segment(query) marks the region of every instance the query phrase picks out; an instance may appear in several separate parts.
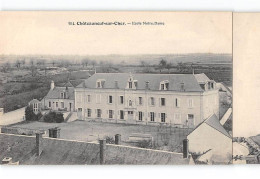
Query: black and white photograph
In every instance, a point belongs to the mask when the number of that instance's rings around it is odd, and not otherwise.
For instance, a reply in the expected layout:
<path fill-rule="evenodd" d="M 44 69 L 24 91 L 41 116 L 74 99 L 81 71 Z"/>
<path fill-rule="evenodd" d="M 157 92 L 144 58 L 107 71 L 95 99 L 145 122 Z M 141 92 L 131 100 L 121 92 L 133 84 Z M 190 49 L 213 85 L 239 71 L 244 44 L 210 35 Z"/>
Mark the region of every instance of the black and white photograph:
<path fill-rule="evenodd" d="M 1 11 L 0 16 L 1 25 L 0 32 L 0 161 L 2 165 L 221 165 L 227 165 L 238 162 L 240 154 L 233 155 L 233 142 L 245 139 L 233 138 L 233 85 L 232 12 L 169 12 L 83 11 Z"/>

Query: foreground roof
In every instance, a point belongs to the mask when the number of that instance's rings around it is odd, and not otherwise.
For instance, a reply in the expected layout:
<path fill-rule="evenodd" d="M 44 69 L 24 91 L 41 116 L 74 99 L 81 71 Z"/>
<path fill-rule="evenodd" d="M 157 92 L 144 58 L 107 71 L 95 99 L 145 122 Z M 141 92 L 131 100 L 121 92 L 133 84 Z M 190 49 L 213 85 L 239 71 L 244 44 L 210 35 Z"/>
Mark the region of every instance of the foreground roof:
<path fill-rule="evenodd" d="M 85 142 L 51 138 L 43 138 L 42 152 L 40 156 L 36 156 L 36 141 L 35 136 L 30 136 L 7 134 L 0 133 L 0 160 L 2 160 L 6 157 L 11 157 L 13 160 L 13 162 L 18 162 L 23 165 L 65 165 L 75 165 L 92 164 L 96 165 L 99 164 L 99 143 L 89 143 Z M 137 164 L 135 165 L 154 164 L 160 165 L 165 164 L 175 164 L 179 165 L 186 164 L 194 164 L 191 156 L 189 154 L 189 158 L 183 158 L 182 153 L 178 153 L 163 151 L 139 148 L 135 147 L 107 144 L 105 152 L 106 151 L 105 164 Z"/>
<path fill-rule="evenodd" d="M 194 92 L 198 92 L 205 91 L 199 86 L 200 81 L 209 81 L 210 79 L 204 74 L 149 74 L 140 74 L 118 73 L 96 73 L 79 85 L 78 84 L 77 88 L 96 88 L 96 82 L 101 79 L 105 81 L 104 84 L 103 88 L 108 89 L 114 89 L 115 87 L 115 81 L 117 81 L 119 90 L 120 89 L 125 89 L 129 78 L 132 76 L 134 81 L 135 80 L 136 80 L 138 84 L 136 89 L 139 90 L 145 90 L 146 88 L 146 82 L 149 82 L 149 89 L 152 90 L 159 90 L 161 81 L 169 81 L 169 91 L 181 91 L 181 85 L 183 82 L 184 86 L 184 90 L 187 91 Z"/>

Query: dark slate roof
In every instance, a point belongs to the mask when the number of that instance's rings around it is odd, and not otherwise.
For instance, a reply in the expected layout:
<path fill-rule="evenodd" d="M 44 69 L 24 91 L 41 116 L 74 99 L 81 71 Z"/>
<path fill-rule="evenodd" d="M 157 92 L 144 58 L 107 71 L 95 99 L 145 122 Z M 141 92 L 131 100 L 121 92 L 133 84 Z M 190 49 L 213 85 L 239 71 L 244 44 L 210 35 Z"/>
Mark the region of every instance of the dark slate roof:
<path fill-rule="evenodd" d="M 99 143 L 91 143 L 51 138 L 43 138 L 42 152 L 40 156 L 36 156 L 36 141 L 35 136 L 16 135 L 10 134 L 6 134 L 0 133 L 0 158 L 1 162 L 5 157 L 11 157 L 13 162 L 18 162 L 22 165 L 75 165 L 92 164 L 96 165 L 99 164 Z M 134 164 L 138 165 L 153 164 L 161 165 L 166 164 L 170 165 L 175 164 L 179 165 L 184 164 L 193 164 L 193 160 L 189 154 L 189 158 L 183 158 L 183 154 L 179 153 L 146 149 L 141 148 L 117 145 L 107 144 L 106 149 L 106 156 L 105 163 L 106 165 L 123 164 Z"/>
<path fill-rule="evenodd" d="M 195 77 L 199 84 L 200 83 L 205 83 L 211 80 L 203 73 L 199 74 L 194 74 Z"/>
<path fill-rule="evenodd" d="M 65 99 L 69 99 L 74 100 L 74 87 L 58 87 L 54 87 L 54 89 L 49 91 L 47 95 L 46 94 L 45 98 L 56 99 L 60 99 L 61 97 L 61 92 L 65 92 L 66 90 L 66 88 L 68 88 L 68 98 Z"/>
<path fill-rule="evenodd" d="M 230 137 L 230 135 L 228 133 L 220 123 L 220 122 L 216 115 L 215 114 L 213 115 L 204 121 L 204 123 L 208 124 L 208 125 L 217 130 L 228 137 Z"/>
<path fill-rule="evenodd" d="M 189 135 L 198 128 L 204 123 L 216 130 L 218 131 L 224 135 L 230 138 L 232 137 L 229 134 L 220 123 L 220 122 L 216 115 L 214 114 L 212 115 L 208 118 L 206 119 L 197 126 Z"/>
<path fill-rule="evenodd" d="M 200 92 L 204 90 L 200 87 L 200 86 L 196 78 L 196 75 L 190 74 L 139 74 L 119 73 L 96 73 L 79 85 L 78 84 L 77 88 L 83 88 L 85 84 L 86 88 L 96 88 L 96 81 L 100 79 L 104 79 L 105 81 L 104 86 L 103 88 L 107 89 L 111 89 L 115 88 L 115 81 L 118 81 L 118 88 L 121 89 L 125 89 L 127 85 L 128 80 L 131 74 L 133 76 L 133 80 L 137 80 L 138 81 L 137 90 L 144 90 L 145 88 L 146 82 L 149 81 L 149 86 L 150 90 L 159 90 L 160 82 L 166 80 L 170 81 L 169 82 L 169 91 L 181 91 L 181 83 L 184 83 L 184 87 L 185 91 L 196 92 Z"/>
<path fill-rule="evenodd" d="M 40 101 L 36 99 L 34 99 L 30 101 L 29 104 L 38 103 L 40 103 Z"/>

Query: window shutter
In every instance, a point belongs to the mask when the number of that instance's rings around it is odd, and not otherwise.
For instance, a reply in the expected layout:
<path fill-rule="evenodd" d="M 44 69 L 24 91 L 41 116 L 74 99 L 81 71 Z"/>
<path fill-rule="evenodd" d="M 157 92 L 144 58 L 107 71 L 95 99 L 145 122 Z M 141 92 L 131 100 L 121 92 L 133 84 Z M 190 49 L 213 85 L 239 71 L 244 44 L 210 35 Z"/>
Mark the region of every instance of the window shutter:
<path fill-rule="evenodd" d="M 150 117 L 150 112 L 148 112 L 148 117 Z"/>
<path fill-rule="evenodd" d="M 165 118 L 167 118 L 167 113 L 165 113 Z"/>
<path fill-rule="evenodd" d="M 97 113 L 97 109 L 95 109 L 95 115 Z"/>
<path fill-rule="evenodd" d="M 158 117 L 160 118 L 161 117 L 161 113 L 158 113 Z"/>
<path fill-rule="evenodd" d="M 154 113 L 154 117 L 156 117 L 156 113 Z"/>
<path fill-rule="evenodd" d="M 159 98 L 159 106 L 161 106 L 161 98 Z"/>
<path fill-rule="evenodd" d="M 112 114 L 114 115 L 114 110 L 112 110 Z"/>
<path fill-rule="evenodd" d="M 142 112 L 142 116 L 144 117 L 144 112 Z"/>

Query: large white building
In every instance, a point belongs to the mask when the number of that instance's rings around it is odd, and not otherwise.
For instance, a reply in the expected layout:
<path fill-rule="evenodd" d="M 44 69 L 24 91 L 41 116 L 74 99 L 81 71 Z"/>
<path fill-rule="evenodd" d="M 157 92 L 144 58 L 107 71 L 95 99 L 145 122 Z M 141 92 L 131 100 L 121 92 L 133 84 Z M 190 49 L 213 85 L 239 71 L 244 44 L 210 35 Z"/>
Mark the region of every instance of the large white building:
<path fill-rule="evenodd" d="M 163 123 L 182 126 L 195 127 L 208 117 L 214 114 L 218 117 L 219 115 L 219 95 L 215 81 L 211 80 L 204 74 L 146 74 L 112 73 L 96 73 L 75 88 L 75 109 L 78 113 L 78 118 L 85 120 L 97 119 L 108 120 L 117 122 L 154 124 Z"/>

